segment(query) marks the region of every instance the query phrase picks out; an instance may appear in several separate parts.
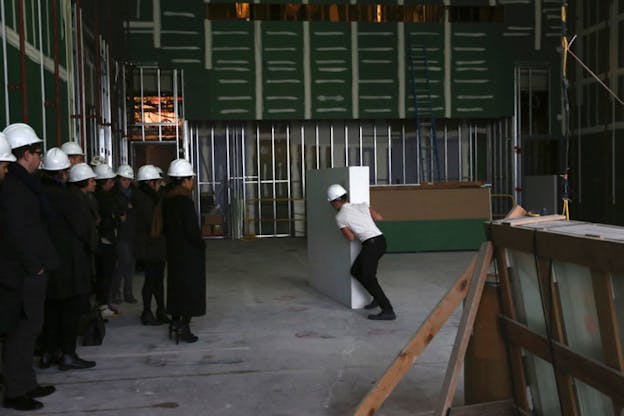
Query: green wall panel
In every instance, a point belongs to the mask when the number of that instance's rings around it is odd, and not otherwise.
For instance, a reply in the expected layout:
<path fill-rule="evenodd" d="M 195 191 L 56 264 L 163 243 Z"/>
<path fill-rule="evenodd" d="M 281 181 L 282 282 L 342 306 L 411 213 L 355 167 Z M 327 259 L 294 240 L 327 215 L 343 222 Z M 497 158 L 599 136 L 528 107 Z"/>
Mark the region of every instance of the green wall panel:
<path fill-rule="evenodd" d="M 311 96 L 312 118 L 316 119 L 339 118 L 352 118 L 352 72 L 351 49 L 351 27 L 349 23 L 331 23 L 311 22 L 310 27 Z"/>
<path fill-rule="evenodd" d="M 486 239 L 483 224 L 488 219 L 466 219 L 462 220 L 409 221 L 381 221 L 377 225 L 387 238 L 388 252 L 440 251 L 449 250 L 477 250 Z"/>
<path fill-rule="evenodd" d="M 358 59 L 359 77 L 358 81 L 359 99 L 359 118 L 367 119 L 386 118 L 395 118 L 398 113 L 398 73 L 397 24 L 393 23 L 383 24 L 361 23 L 357 25 Z"/>
<path fill-rule="evenodd" d="M 445 61 L 444 52 L 444 27 L 439 24 L 405 24 L 405 77 L 406 99 L 405 106 L 407 119 L 416 117 L 415 109 L 418 105 L 419 111 L 428 110 L 429 105 L 437 117 L 443 117 L 445 108 L 444 83 L 444 65 Z M 413 100 L 416 93 L 417 101 Z"/>
<path fill-rule="evenodd" d="M 161 2 L 161 26 L 160 33 L 161 51 L 160 58 L 161 62 L 170 62 L 175 66 L 203 65 L 205 44 L 204 39 L 204 10 L 202 2 L 182 2 L 178 0 L 165 0 Z"/>
<path fill-rule="evenodd" d="M 463 118 L 478 118 L 501 117 L 513 114 L 513 84 L 509 81 L 513 80 L 513 69 L 507 56 L 504 39 L 502 36 L 503 26 L 496 24 L 452 24 L 452 36 L 451 40 L 452 56 L 451 67 L 452 117 Z"/>
<path fill-rule="evenodd" d="M 289 118 L 300 119 L 304 118 L 304 90 L 303 65 L 303 25 L 294 25 L 288 22 L 262 22 L 261 26 L 262 36 L 262 87 L 263 119 L 278 119 Z"/>
<path fill-rule="evenodd" d="M 211 56 L 212 68 L 210 72 L 210 98 L 211 117 L 215 119 L 255 119 L 255 81 L 254 24 L 249 22 L 227 21 L 212 21 L 211 26 Z M 192 79 L 185 76 L 186 87 L 184 91 L 188 94 L 192 87 Z M 191 105 L 196 104 L 193 100 L 185 107 L 192 114 Z"/>

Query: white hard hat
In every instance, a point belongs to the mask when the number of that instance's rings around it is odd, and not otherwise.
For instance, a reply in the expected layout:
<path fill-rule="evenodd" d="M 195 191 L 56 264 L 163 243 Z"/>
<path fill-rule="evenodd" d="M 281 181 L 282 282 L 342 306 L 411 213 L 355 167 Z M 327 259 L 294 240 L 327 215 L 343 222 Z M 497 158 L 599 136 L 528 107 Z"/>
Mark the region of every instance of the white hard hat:
<path fill-rule="evenodd" d="M 91 178 L 95 178 L 96 176 L 92 169 L 88 164 L 84 163 L 79 163 L 72 166 L 72 167 L 69 173 L 69 182 L 79 182 Z"/>
<path fill-rule="evenodd" d="M 328 187 L 327 192 L 327 199 L 330 203 L 331 202 L 335 200 L 338 199 L 347 194 L 347 192 L 345 188 L 338 184 L 333 184 Z"/>
<path fill-rule="evenodd" d="M 97 180 L 111 179 L 116 177 L 115 173 L 111 167 L 105 164 L 102 164 L 98 165 L 94 168 L 95 178 Z"/>
<path fill-rule="evenodd" d="M 118 167 L 117 171 L 117 175 L 128 179 L 134 179 L 134 173 L 133 169 L 130 165 L 124 164 Z"/>
<path fill-rule="evenodd" d="M 149 180 L 162 179 L 161 175 L 158 172 L 155 166 L 149 164 L 140 167 L 137 173 L 137 181 L 145 181 Z"/>
<path fill-rule="evenodd" d="M 12 150 L 10 145 L 5 134 L 0 132 L 0 162 L 12 162 L 16 161 L 16 157 L 12 154 Z"/>
<path fill-rule="evenodd" d="M 22 123 L 14 123 L 7 126 L 3 131 L 12 149 L 18 148 L 20 147 L 42 142 L 42 140 L 38 137 L 33 128 L 26 124 Z"/>
<path fill-rule="evenodd" d="M 164 172 L 163 171 L 159 166 L 154 166 L 156 170 L 159 174 L 161 176 L 162 176 Z"/>
<path fill-rule="evenodd" d="M 196 176 L 191 165 L 187 160 L 183 159 L 177 159 L 171 162 L 167 174 L 171 177 L 187 177 Z"/>
<path fill-rule="evenodd" d="M 69 141 L 62 144 L 61 149 L 62 150 L 69 156 L 74 155 L 80 155 L 84 156 L 84 152 L 79 144 L 73 141 Z"/>
<path fill-rule="evenodd" d="M 66 169 L 71 166 L 68 156 L 58 147 L 55 147 L 48 150 L 44 156 L 42 162 L 42 169 L 48 171 L 57 171 Z"/>

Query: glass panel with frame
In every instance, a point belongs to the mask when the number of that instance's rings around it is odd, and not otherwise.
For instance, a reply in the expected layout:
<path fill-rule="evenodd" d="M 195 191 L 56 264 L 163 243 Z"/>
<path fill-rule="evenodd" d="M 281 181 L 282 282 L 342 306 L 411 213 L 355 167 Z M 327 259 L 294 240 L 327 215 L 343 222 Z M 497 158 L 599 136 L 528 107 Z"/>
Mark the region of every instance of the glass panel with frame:
<path fill-rule="evenodd" d="M 509 261 L 508 263 L 511 269 L 510 277 L 518 320 L 532 330 L 545 337 L 547 334 L 537 273 L 536 268 L 536 259 L 533 254 L 523 252 L 514 250 L 506 250 Z"/>
<path fill-rule="evenodd" d="M 559 402 L 558 393 L 554 371 L 552 365 L 548 362 L 523 349 L 523 354 L 528 385 L 533 399 L 534 414 L 542 416 L 559 416 L 562 414 Z"/>

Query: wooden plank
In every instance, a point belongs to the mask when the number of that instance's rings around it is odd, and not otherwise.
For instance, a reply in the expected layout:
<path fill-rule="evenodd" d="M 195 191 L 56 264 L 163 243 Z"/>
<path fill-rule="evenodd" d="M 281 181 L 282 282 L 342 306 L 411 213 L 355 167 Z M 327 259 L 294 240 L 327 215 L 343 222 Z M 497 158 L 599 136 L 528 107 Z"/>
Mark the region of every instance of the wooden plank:
<path fill-rule="evenodd" d="M 454 407 L 450 409 L 449 416 L 513 416 L 515 407 L 513 401 L 514 400 L 502 400 L 499 401 Z"/>
<path fill-rule="evenodd" d="M 521 206 L 520 205 L 516 205 L 505 215 L 505 219 L 510 219 L 524 217 L 527 215 L 527 211 Z"/>
<path fill-rule="evenodd" d="M 566 344 L 566 340 L 562 315 L 563 314 L 558 294 L 558 290 L 552 278 L 552 264 L 550 260 L 545 258 L 539 258 L 538 263 L 538 270 L 539 286 L 543 302 L 544 315 L 551 337 L 563 344 Z M 560 398 L 562 414 L 566 415 L 575 416 L 579 414 L 578 405 L 572 377 L 568 374 L 562 373 L 559 369 L 555 367 L 554 372 Z"/>
<path fill-rule="evenodd" d="M 452 403 L 452 399 L 455 391 L 469 339 L 471 334 L 484 285 L 492 261 L 493 253 L 493 246 L 491 242 L 485 242 L 481 247 L 480 254 L 471 279 L 470 286 L 466 299 L 462 316 L 448 366 L 442 390 L 441 398 L 434 413 L 436 415 L 445 416 Z"/>
<path fill-rule="evenodd" d="M 598 318 L 604 359 L 606 364 L 611 367 L 620 371 L 624 370 L 624 357 L 617 319 L 616 311 L 613 294 L 614 292 L 611 276 L 607 273 L 592 270 L 592 283 Z M 624 398 L 621 397 L 613 401 L 615 414 L 619 414 L 624 406 Z"/>
<path fill-rule="evenodd" d="M 440 329 L 467 295 L 469 286 L 477 261 L 483 255 L 479 253 L 471 262 L 462 275 L 448 291 L 424 321 L 410 340 L 386 371 L 360 403 L 354 416 L 366 416 L 373 415 L 382 405 L 386 399 L 434 337 Z"/>
<path fill-rule="evenodd" d="M 616 400 L 624 397 L 624 372 L 613 369 L 602 363 L 577 353 L 553 340 L 549 343 L 547 339 L 533 331 L 524 325 L 502 315 L 501 320 L 507 334 L 509 342 L 519 346 L 548 362 L 553 363 L 551 348 L 555 356 L 555 361 L 560 371 L 580 380 Z"/>
<path fill-rule="evenodd" d="M 563 215 L 553 214 L 555 215 L 550 215 L 534 217 L 528 217 L 514 218 L 506 219 L 501 221 L 502 224 L 514 227 L 524 225 L 534 224 L 546 222 L 565 221 L 566 217 Z"/>
<path fill-rule="evenodd" d="M 520 348 L 513 344 L 507 342 L 507 346 L 511 370 L 515 402 L 520 409 L 527 413 L 530 411 L 527 396 L 527 386 L 522 357 L 522 352 Z M 516 316 L 512 294 L 510 278 L 509 277 L 507 259 L 505 253 L 505 249 L 497 247 L 495 251 L 500 284 L 501 284 L 501 310 L 504 315 L 509 316 L 515 319 Z"/>

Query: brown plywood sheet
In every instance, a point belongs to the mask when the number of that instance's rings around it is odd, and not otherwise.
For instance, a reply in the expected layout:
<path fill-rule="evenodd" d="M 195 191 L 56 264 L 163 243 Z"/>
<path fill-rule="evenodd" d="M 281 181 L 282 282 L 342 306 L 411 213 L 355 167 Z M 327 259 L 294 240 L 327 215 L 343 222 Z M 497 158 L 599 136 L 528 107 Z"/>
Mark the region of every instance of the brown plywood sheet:
<path fill-rule="evenodd" d="M 438 189 L 411 187 L 390 187 L 386 188 L 371 188 L 371 206 L 382 214 L 384 221 L 437 220 L 477 219 L 490 218 L 490 192 L 489 188 L 473 187 L 465 187 L 453 189 L 444 188 Z"/>

